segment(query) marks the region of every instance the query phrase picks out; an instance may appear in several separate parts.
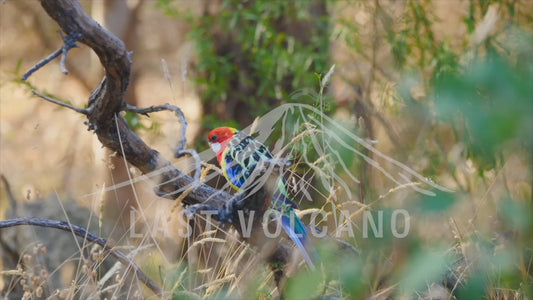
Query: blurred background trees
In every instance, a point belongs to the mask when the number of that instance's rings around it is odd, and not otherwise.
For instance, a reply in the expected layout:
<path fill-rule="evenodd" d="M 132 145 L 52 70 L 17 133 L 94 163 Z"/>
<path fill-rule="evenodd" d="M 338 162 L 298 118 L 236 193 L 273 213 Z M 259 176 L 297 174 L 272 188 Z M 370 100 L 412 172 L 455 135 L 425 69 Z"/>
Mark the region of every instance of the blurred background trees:
<path fill-rule="evenodd" d="M 128 101 L 141 106 L 170 102 L 182 108 L 190 124 L 188 132 L 189 146 L 201 151 L 208 149 L 203 136 L 210 129 L 224 124 L 242 128 L 281 103 L 302 102 L 315 106 L 368 141 L 377 141 L 376 148 L 436 182 L 456 191 L 452 194 L 439 193 L 436 197 L 419 197 L 402 191 L 389 193 L 384 176 L 356 156 L 349 167 L 362 183 L 353 188 L 357 203 L 346 204 L 355 212 L 365 203 L 370 212 L 404 207 L 411 213 L 412 233 L 405 239 L 347 239 L 364 253 L 356 258 L 325 254 L 329 272 L 341 277 L 337 287 L 304 274 L 288 281 L 287 295 L 317 295 L 317 286 L 325 287 L 322 292 L 356 299 L 380 294 L 389 296 L 395 283 L 401 283 L 394 295 L 422 290 L 421 297 L 454 295 L 460 298 L 521 299 L 532 298 L 533 216 L 532 181 L 533 111 L 533 2 L 504 0 L 402 1 L 235 1 L 231 0 L 181 1 L 117 1 L 82 1 L 87 13 L 124 40 L 128 49 L 133 51 L 133 75 Z M 108 157 L 84 126 L 82 117 L 31 97 L 28 88 L 17 81 L 22 73 L 61 44 L 56 26 L 34 1 L 9 1 L 0 7 L 0 166 L 20 201 L 37 200 L 56 193 L 63 200 L 70 198 L 100 214 L 99 190 L 125 181 L 127 176 L 116 173 L 121 160 Z M 74 49 L 68 59 L 69 77 L 61 74 L 57 65 L 50 64 L 29 79 L 32 85 L 82 108 L 102 75 L 99 64 L 88 49 Z M 123 218 L 114 236 L 121 242 L 130 243 L 123 235 L 130 223 L 128 206 L 138 207 L 155 220 L 174 203 L 153 197 L 149 181 L 136 184 L 143 197 L 137 202 L 131 192 L 120 195 L 129 185 L 106 192 L 106 214 L 112 219 Z M 171 157 L 179 126 L 170 113 L 150 117 L 126 116 L 139 134 L 167 157 Z M 162 258 L 146 264 L 175 261 L 179 251 L 171 241 Z M 321 79 L 334 63 L 335 71 L 330 84 L 321 91 Z M 441 261 L 433 252 L 444 249 L 453 254 Z M 7 201 L 0 201 L 0 212 L 3 216 L 8 209 Z M 169 235 L 174 236 L 177 227 L 170 222 Z M 352 222 L 360 224 L 360 214 L 353 214 Z M 216 296 L 225 294 L 222 288 L 211 292 Z M 186 284 L 176 291 L 193 291 Z M 438 281 L 440 287 L 427 284 Z"/>

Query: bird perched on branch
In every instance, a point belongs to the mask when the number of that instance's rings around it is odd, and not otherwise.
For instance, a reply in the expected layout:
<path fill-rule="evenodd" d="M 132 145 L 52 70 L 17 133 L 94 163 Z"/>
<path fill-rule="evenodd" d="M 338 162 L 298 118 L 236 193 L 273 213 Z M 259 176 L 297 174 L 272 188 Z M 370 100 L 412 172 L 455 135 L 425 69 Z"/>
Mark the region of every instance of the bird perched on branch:
<path fill-rule="evenodd" d="M 277 175 L 274 180 L 268 179 L 273 177 L 263 170 L 266 168 L 272 170 L 275 160 L 268 148 L 251 136 L 234 128 L 228 127 L 219 127 L 211 131 L 208 136 L 209 145 L 216 155 L 224 176 L 233 188 L 239 191 L 248 191 L 261 186 L 273 190 L 270 203 L 265 203 L 266 208 L 270 208 L 279 214 L 282 226 L 288 235 L 295 243 L 301 251 L 310 269 L 315 270 L 314 263 L 311 256 L 316 260 L 317 254 L 304 225 L 294 212 L 297 207 L 291 200 L 287 192 L 285 179 L 281 175 Z"/>

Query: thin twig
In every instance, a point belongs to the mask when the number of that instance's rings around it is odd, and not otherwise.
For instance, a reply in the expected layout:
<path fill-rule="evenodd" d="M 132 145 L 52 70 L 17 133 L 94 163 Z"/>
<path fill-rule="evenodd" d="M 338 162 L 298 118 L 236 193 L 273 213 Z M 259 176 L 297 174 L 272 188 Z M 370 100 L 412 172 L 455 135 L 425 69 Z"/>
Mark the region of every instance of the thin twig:
<path fill-rule="evenodd" d="M 178 118 L 181 124 L 181 139 L 178 143 L 175 150 L 174 155 L 177 159 L 187 154 L 191 155 L 195 161 L 195 167 L 194 180 L 196 184 L 200 183 L 201 167 L 201 160 L 197 152 L 193 149 L 184 149 L 187 141 L 186 136 L 186 132 L 188 124 L 184 115 L 183 111 L 178 107 L 167 103 L 162 105 L 152 106 L 146 108 L 142 108 L 131 105 L 125 102 L 123 110 L 126 111 L 146 115 L 144 116 L 149 116 L 149 113 L 163 111 L 167 110 L 169 111 L 173 111 Z"/>
<path fill-rule="evenodd" d="M 60 63 L 60 67 L 63 74 L 68 74 L 68 70 L 67 70 L 65 65 L 66 61 L 66 57 L 69 50 L 75 47 L 80 48 L 81 47 L 75 43 L 83 37 L 80 33 L 76 33 L 65 36 L 61 33 L 64 43 L 64 45 L 53 53 L 38 63 L 34 66 L 22 76 L 21 80 L 25 81 L 36 71 L 57 57 L 61 54 L 62 55 Z"/>
<path fill-rule="evenodd" d="M 175 153 L 176 153 L 176 157 L 180 157 L 184 155 L 182 152 L 185 148 L 185 145 L 187 141 L 185 134 L 186 134 L 188 124 L 184 115 L 183 111 L 178 107 L 167 103 L 162 105 L 151 106 L 146 108 L 142 108 L 131 105 L 127 103 L 124 103 L 123 111 L 126 111 L 146 115 L 144 116 L 149 116 L 149 113 L 164 111 L 166 110 L 174 112 L 182 126 L 181 127 L 181 139 L 178 143 Z"/>
<path fill-rule="evenodd" d="M 119 251 L 113 249 L 106 240 L 91 233 L 82 227 L 71 224 L 65 221 L 61 221 L 35 218 L 19 218 L 2 221 L 0 221 L 0 228 L 6 228 L 15 226 L 26 225 L 60 229 L 64 231 L 70 232 L 89 241 L 99 245 L 107 252 L 121 262 L 124 266 L 129 266 L 134 270 L 136 277 L 158 296 L 163 297 L 163 290 L 151 279 L 143 272 L 141 268 L 137 265 L 126 255 Z"/>
<path fill-rule="evenodd" d="M 90 114 L 90 110 L 86 109 L 81 109 L 70 105 L 60 101 L 53 99 L 42 94 L 41 94 L 34 89 L 32 89 L 32 93 L 35 95 L 40 97 L 48 101 L 61 106 L 71 109 L 77 112 L 87 116 Z"/>
<path fill-rule="evenodd" d="M 27 72 L 23 75 L 21 79 L 22 81 L 26 81 L 28 78 L 30 76 L 36 71 L 54 59 L 62 53 L 62 48 L 60 48 L 50 55 L 41 61 L 39 62 L 34 66 Z"/>

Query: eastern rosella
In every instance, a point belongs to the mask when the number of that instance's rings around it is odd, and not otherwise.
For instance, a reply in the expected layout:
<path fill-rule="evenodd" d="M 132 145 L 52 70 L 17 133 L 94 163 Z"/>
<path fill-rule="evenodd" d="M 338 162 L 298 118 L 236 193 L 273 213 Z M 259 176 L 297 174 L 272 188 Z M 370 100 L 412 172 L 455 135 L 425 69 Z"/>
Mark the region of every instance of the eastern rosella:
<path fill-rule="evenodd" d="M 208 136 L 208 141 L 211 148 L 216 154 L 224 176 L 233 188 L 240 191 L 254 173 L 255 168 L 262 163 L 267 164 L 273 161 L 273 156 L 267 147 L 251 136 L 234 128 L 228 127 L 220 127 L 211 131 Z M 269 208 L 279 213 L 281 218 L 281 224 L 288 236 L 292 239 L 302 252 L 304 258 L 311 269 L 315 269 L 314 263 L 309 254 L 310 251 L 315 259 L 317 257 L 316 252 L 303 223 L 296 215 L 293 210 L 297 207 L 290 199 L 286 189 L 286 182 L 283 176 L 278 175 L 276 181 L 272 198 L 269 204 Z"/>

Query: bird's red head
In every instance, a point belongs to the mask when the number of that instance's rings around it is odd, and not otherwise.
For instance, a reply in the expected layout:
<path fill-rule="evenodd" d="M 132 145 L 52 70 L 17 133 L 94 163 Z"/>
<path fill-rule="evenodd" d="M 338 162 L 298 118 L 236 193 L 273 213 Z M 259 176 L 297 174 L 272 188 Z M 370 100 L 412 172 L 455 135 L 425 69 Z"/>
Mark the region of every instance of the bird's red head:
<path fill-rule="evenodd" d="M 228 144 L 231 139 L 237 131 L 237 129 L 230 127 L 221 127 L 213 129 L 208 136 L 208 141 L 211 148 L 218 156 L 220 156 Z"/>
<path fill-rule="evenodd" d="M 231 139 L 233 136 L 237 131 L 237 129 L 230 127 L 219 127 L 214 129 L 209 133 L 208 138 L 209 143 L 222 143 L 229 139 Z"/>

